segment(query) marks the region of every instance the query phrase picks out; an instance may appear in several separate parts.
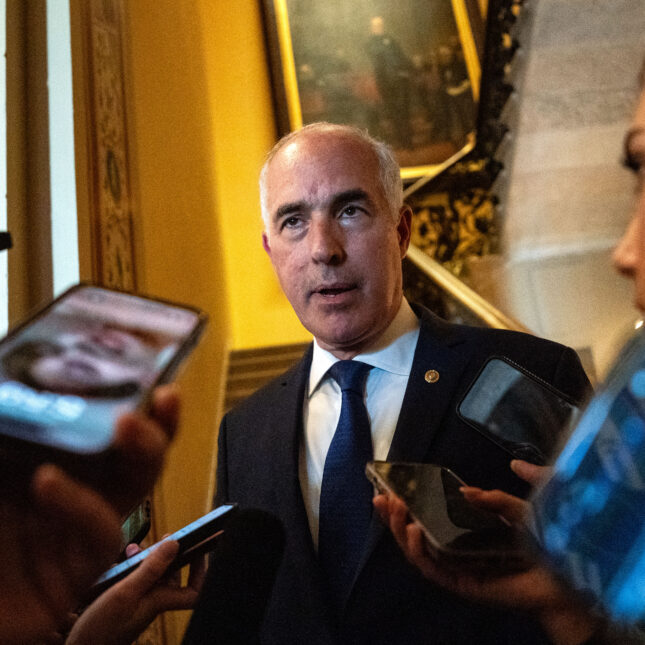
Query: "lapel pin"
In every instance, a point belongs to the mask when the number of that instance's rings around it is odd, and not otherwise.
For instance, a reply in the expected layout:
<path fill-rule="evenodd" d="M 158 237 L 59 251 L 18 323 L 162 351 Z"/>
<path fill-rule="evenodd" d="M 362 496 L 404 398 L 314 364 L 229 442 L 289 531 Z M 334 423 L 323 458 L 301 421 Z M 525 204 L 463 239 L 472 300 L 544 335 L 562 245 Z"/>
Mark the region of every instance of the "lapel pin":
<path fill-rule="evenodd" d="M 440 376 L 438 371 L 437 371 L 433 369 L 431 370 L 426 371 L 425 376 L 425 381 L 429 383 L 435 383 L 439 380 Z"/>

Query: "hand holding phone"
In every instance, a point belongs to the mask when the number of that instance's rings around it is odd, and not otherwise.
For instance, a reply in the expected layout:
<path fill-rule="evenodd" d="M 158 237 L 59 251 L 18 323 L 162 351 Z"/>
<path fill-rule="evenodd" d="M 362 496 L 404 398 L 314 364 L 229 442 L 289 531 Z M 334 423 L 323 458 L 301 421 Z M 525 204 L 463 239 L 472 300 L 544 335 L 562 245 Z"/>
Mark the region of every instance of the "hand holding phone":
<path fill-rule="evenodd" d="M 204 582 L 206 570 L 203 557 L 191 561 L 189 573 L 185 582 L 179 571 L 169 573 L 179 547 L 176 541 L 165 540 L 128 576 L 103 593 L 80 614 L 66 640 L 66 645 L 78 645 L 90 643 L 133 643 L 159 614 L 168 611 L 193 609 L 198 598 Z"/>
<path fill-rule="evenodd" d="M 446 563 L 494 573 L 525 569 L 534 562 L 529 550 L 525 548 L 517 532 L 508 522 L 498 515 L 469 503 L 459 489 L 467 484 L 449 469 L 431 464 L 374 461 L 367 464 L 365 472 L 380 493 L 393 493 L 407 505 L 411 518 L 420 525 L 424 533 L 429 554 L 437 560 Z"/>
<path fill-rule="evenodd" d="M 229 505 L 222 505 L 169 536 L 168 539 L 179 541 L 179 550 L 173 562 L 169 568 L 169 572 L 182 567 L 198 555 L 208 552 L 214 548 L 216 539 L 224 529 L 227 523 L 235 513 L 237 506 L 229 503 Z M 99 578 L 92 587 L 88 595 L 89 600 L 93 599 L 117 582 L 124 578 L 138 567 L 143 561 L 161 543 L 156 543 L 111 568 L 103 574 Z"/>
<path fill-rule="evenodd" d="M 201 334 L 207 317 L 200 311 L 175 304 L 87 285 L 76 285 L 0 342 L 0 454 L 13 457 L 15 463 L 34 462 L 51 459 L 75 471 L 91 472 L 93 464 L 107 456 L 113 447 L 116 419 L 127 412 L 146 407 L 154 386 L 168 381 Z"/>

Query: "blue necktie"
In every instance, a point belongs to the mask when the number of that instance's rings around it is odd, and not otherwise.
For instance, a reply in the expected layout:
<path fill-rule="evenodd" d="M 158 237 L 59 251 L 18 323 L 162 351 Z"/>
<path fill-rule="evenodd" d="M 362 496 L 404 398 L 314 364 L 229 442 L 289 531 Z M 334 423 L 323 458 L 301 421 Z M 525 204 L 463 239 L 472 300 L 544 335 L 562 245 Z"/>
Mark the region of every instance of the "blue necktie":
<path fill-rule="evenodd" d="M 320 500 L 318 555 L 320 563 L 326 575 L 332 599 L 338 604 L 342 604 L 354 576 L 366 537 L 371 517 L 373 488 L 365 475 L 365 463 L 372 459 L 373 452 L 369 420 L 363 397 L 366 378 L 371 366 L 357 361 L 343 360 L 333 364 L 328 373 L 339 385 L 342 392 L 342 400 L 340 417 L 325 461 Z"/>

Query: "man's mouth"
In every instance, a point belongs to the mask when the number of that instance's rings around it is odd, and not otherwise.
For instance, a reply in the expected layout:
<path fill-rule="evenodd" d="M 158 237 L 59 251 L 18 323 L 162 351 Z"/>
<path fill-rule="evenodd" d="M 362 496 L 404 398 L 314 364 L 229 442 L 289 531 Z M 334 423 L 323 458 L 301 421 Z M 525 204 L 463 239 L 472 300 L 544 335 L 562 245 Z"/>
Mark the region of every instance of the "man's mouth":
<path fill-rule="evenodd" d="M 341 283 L 343 284 L 335 284 L 327 285 L 316 288 L 313 292 L 313 294 L 317 294 L 327 298 L 332 298 L 354 290 L 357 286 L 354 284 Z"/>

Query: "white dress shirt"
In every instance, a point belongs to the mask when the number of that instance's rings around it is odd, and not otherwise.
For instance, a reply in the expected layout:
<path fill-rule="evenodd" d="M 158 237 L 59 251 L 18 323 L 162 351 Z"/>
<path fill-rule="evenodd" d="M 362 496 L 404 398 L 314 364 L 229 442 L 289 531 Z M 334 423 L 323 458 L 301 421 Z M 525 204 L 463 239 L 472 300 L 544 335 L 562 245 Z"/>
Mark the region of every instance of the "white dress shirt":
<path fill-rule="evenodd" d="M 373 366 L 368 375 L 366 386 L 366 405 L 371 427 L 374 460 L 385 460 L 389 451 L 401 408 L 410 373 L 419 333 L 419 321 L 407 302 L 404 298 L 397 315 L 375 344 L 354 358 Z M 313 355 L 307 390 L 303 407 L 304 432 L 300 447 L 299 466 L 299 479 L 314 544 L 317 549 L 320 495 L 325 459 L 339 419 L 342 399 L 340 388 L 334 379 L 327 375 L 328 369 L 339 359 L 320 347 L 314 339 Z"/>

